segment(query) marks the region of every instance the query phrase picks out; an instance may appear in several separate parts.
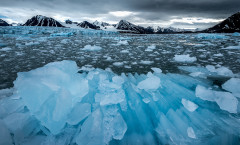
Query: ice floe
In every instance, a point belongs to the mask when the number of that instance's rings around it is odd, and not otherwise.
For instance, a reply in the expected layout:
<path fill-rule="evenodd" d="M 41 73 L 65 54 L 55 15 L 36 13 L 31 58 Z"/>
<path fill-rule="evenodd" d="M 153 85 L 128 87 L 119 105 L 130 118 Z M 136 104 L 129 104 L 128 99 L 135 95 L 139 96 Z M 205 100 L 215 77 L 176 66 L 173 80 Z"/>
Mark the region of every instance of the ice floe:
<path fill-rule="evenodd" d="M 223 110 L 225 110 L 231 113 L 237 113 L 238 102 L 237 98 L 232 95 L 232 94 L 228 92 L 218 91 L 214 91 L 210 89 L 208 89 L 202 86 L 197 86 L 196 89 L 196 97 L 198 97 L 204 100 L 211 101 L 213 101 L 217 103 L 219 107 Z"/>
<path fill-rule="evenodd" d="M 92 51 L 98 51 L 102 49 L 100 46 L 92 45 L 94 46 L 90 45 L 85 45 L 87 46 L 83 46 L 85 47 L 81 50 Z"/>
<path fill-rule="evenodd" d="M 197 60 L 196 57 L 190 57 L 190 55 L 188 54 L 184 55 L 175 55 L 173 59 L 178 62 L 182 62 L 191 63 L 196 61 Z"/>
<path fill-rule="evenodd" d="M 233 93 L 233 95 L 234 95 L 239 98 L 240 98 L 240 79 L 238 78 L 232 78 L 230 79 L 222 85 L 222 88 L 228 91 Z"/>

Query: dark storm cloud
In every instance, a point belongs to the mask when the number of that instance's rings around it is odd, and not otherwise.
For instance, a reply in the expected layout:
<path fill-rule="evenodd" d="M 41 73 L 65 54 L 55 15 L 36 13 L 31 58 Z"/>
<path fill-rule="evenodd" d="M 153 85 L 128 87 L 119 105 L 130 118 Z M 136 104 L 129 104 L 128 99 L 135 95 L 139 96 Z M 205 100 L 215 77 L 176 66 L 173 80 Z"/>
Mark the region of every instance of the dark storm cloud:
<path fill-rule="evenodd" d="M 0 1 L 0 8 L 13 8 L 18 9 L 27 10 L 31 9 L 33 13 L 27 11 L 25 15 L 32 15 L 38 12 L 43 12 L 44 14 L 57 15 L 74 18 L 75 17 L 82 18 L 86 17 L 91 18 L 96 18 L 101 17 L 102 19 L 115 21 L 118 19 L 130 19 L 135 22 L 144 21 L 150 23 L 151 21 L 156 22 L 170 21 L 172 19 L 180 19 L 184 17 L 196 17 L 218 19 L 222 19 L 227 17 L 236 12 L 240 11 L 240 0 L 175 0 L 7 0 L 5 1 Z M 113 11 L 129 11 L 134 13 L 134 15 L 119 18 L 110 14 L 108 14 Z M 0 15 L 4 15 L 2 11 L 0 11 Z M 16 15 L 19 15 L 18 11 L 15 11 Z"/>

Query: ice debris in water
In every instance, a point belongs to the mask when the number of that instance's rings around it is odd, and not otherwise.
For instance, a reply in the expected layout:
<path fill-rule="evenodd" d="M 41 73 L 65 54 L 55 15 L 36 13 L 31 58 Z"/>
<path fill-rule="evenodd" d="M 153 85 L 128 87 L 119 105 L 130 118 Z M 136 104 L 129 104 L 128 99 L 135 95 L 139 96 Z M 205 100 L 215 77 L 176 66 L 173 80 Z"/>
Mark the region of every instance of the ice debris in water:
<path fill-rule="evenodd" d="M 129 44 L 127 40 L 121 40 L 116 44 L 119 45 L 128 45 Z"/>
<path fill-rule="evenodd" d="M 238 78 L 232 78 L 226 82 L 222 85 L 222 88 L 228 91 L 233 93 L 233 95 L 239 98 L 240 98 L 240 79 Z"/>
<path fill-rule="evenodd" d="M 204 100 L 211 101 L 213 101 L 217 103 L 219 107 L 223 110 L 225 110 L 231 113 L 237 113 L 238 102 L 237 98 L 232 95 L 232 94 L 228 92 L 218 91 L 214 91 L 210 89 L 208 89 L 200 85 L 196 87 L 196 97 L 198 97 Z"/>
<path fill-rule="evenodd" d="M 156 50 L 156 45 L 150 45 L 150 47 L 149 45 L 145 51 L 149 51 L 150 52 L 154 50 L 155 48 Z"/>
<path fill-rule="evenodd" d="M 213 77 L 217 78 L 222 77 L 231 77 L 235 76 L 231 70 L 226 67 L 222 66 L 217 68 L 215 66 L 211 65 L 207 65 L 206 67 L 187 66 L 179 66 L 178 68 L 181 70 L 186 71 L 192 74 L 189 75 L 196 77 L 200 77 L 199 76 L 204 78 L 205 77 Z"/>
<path fill-rule="evenodd" d="M 221 49 L 234 49 L 232 50 L 236 49 L 240 49 L 240 43 L 236 46 L 229 46 Z"/>
<path fill-rule="evenodd" d="M 7 97 L 0 97 L 0 144 L 22 144 L 26 145 L 35 144 L 55 144 L 68 145 L 76 144 L 80 145 L 129 144 L 152 144 L 215 144 L 220 143 L 223 139 L 226 143 L 239 144 L 240 125 L 238 106 L 238 100 L 230 93 L 238 93 L 239 89 L 235 88 L 229 89 L 229 85 L 238 84 L 238 80 L 230 80 L 223 85 L 224 89 L 231 92 L 223 92 L 212 87 L 212 82 L 206 79 L 178 74 L 167 74 L 161 73 L 160 69 L 155 68 L 153 73 L 143 74 L 124 74 L 118 75 L 110 71 L 98 69 L 88 69 L 80 73 L 76 63 L 72 61 L 63 61 L 50 63 L 40 68 L 27 72 L 18 73 L 18 77 L 14 83 L 14 88 L 9 90 L 1 91 L 0 95 L 10 95 Z"/>
<path fill-rule="evenodd" d="M 162 70 L 159 68 L 153 67 L 154 68 L 150 68 L 156 73 L 162 73 Z"/>
<path fill-rule="evenodd" d="M 215 68 L 215 66 L 211 65 L 207 65 L 206 67 L 208 71 L 216 73 L 219 75 L 228 76 L 233 76 L 233 72 L 226 67 L 223 67 L 223 66 L 219 68 Z"/>
<path fill-rule="evenodd" d="M 85 47 L 81 50 L 92 51 L 97 51 L 103 49 L 99 46 L 92 45 L 94 46 L 90 45 L 85 45 L 87 46 L 83 46 Z"/>
<path fill-rule="evenodd" d="M 203 33 L 199 33 L 201 34 L 197 34 L 196 37 L 198 39 L 224 39 L 228 38 L 228 37 L 222 34 L 215 34 Z"/>
<path fill-rule="evenodd" d="M 196 61 L 197 60 L 196 57 L 190 57 L 190 55 L 188 54 L 184 55 L 175 55 L 173 59 L 178 62 L 184 62 L 191 63 Z"/>
<path fill-rule="evenodd" d="M 9 47 L 3 47 L 5 48 L 1 48 L 0 51 L 6 51 L 13 50 Z"/>

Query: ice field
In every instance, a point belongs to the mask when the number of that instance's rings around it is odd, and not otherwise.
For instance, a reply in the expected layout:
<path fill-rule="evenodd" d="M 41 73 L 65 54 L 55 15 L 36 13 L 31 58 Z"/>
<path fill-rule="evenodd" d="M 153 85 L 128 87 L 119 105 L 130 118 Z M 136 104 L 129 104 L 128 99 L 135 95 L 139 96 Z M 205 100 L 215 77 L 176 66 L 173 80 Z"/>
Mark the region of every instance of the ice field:
<path fill-rule="evenodd" d="M 76 145 L 102 145 L 106 144 L 115 145 L 128 145 L 136 144 L 141 145 L 192 144 L 197 145 L 207 144 L 211 145 L 240 144 L 240 57 L 240 33 L 228 34 L 185 34 L 141 35 L 119 34 L 115 32 L 97 31 L 81 29 L 26 27 L 10 27 L 6 28 L 0 27 L 0 141 L 0 145 Z"/>

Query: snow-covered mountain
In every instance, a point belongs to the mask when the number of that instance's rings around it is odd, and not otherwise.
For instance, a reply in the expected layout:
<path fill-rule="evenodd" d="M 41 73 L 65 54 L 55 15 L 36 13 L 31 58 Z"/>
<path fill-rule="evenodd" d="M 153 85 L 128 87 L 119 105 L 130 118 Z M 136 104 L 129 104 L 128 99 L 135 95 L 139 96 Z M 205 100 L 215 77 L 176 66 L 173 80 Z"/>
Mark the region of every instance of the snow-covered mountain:
<path fill-rule="evenodd" d="M 72 28 L 77 29 L 81 27 L 77 26 L 78 24 L 78 22 L 72 22 L 74 21 L 67 19 L 69 20 L 65 20 L 65 22 L 61 22 L 59 23 L 68 28 Z"/>
<path fill-rule="evenodd" d="M 161 27 L 159 27 L 156 29 L 156 33 L 159 34 L 164 34 L 179 33 L 187 31 L 185 29 L 181 29 L 172 27 L 165 28 Z"/>
<path fill-rule="evenodd" d="M 96 30 L 100 29 L 100 27 L 95 25 L 96 24 L 93 24 L 87 21 L 84 21 L 80 23 L 76 26 L 78 26 L 84 28 L 88 29 L 86 28 L 94 29 L 98 29 Z"/>
<path fill-rule="evenodd" d="M 54 19 L 49 17 L 38 15 L 36 16 L 35 16 L 28 20 L 27 21 L 23 26 L 40 26 L 55 27 L 64 27 L 62 24 Z"/>
<path fill-rule="evenodd" d="M 68 19 L 68 20 L 65 21 L 66 24 L 72 24 L 73 22 L 72 21 Z"/>
<path fill-rule="evenodd" d="M 113 24 L 110 24 L 106 22 L 100 22 L 96 20 L 97 21 L 93 22 L 94 25 L 99 26 L 101 30 L 110 31 L 117 31 L 117 30 Z"/>
<path fill-rule="evenodd" d="M 93 22 L 94 25 L 102 27 L 110 26 L 111 24 L 104 22 L 100 22 L 96 20 L 96 21 Z"/>
<path fill-rule="evenodd" d="M 224 21 L 212 27 L 205 30 L 204 31 L 204 32 L 215 33 L 225 33 L 240 32 L 240 12 L 238 12 L 224 20 Z"/>
<path fill-rule="evenodd" d="M 0 26 L 10 26 L 7 22 L 1 19 L 0 20 Z"/>
<path fill-rule="evenodd" d="M 120 32 L 136 33 L 143 34 L 147 34 L 148 31 L 144 27 L 135 25 L 125 20 L 121 20 L 115 27 L 116 27 L 116 29 L 120 30 L 124 30 Z"/>

